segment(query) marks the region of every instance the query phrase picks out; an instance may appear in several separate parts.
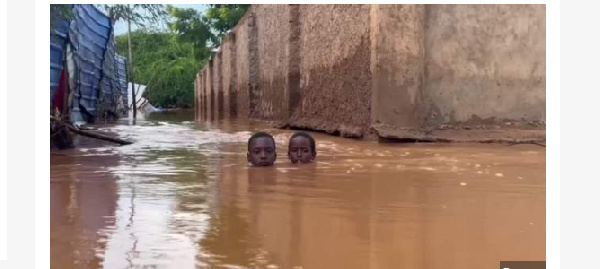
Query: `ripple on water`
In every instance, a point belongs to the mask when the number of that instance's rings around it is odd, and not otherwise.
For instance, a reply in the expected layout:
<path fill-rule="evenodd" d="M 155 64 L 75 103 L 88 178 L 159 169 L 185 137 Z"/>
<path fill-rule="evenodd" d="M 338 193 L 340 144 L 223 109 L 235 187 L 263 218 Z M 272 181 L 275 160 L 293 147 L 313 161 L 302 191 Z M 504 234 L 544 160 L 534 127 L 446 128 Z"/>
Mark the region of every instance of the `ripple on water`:
<path fill-rule="evenodd" d="M 473 269 L 490 262 L 483 257 L 518 255 L 505 238 L 518 238 L 527 249 L 528 259 L 545 258 L 545 234 L 543 230 L 522 231 L 522 225 L 545 226 L 545 160 L 542 153 L 526 154 L 516 150 L 483 146 L 413 146 L 383 145 L 316 134 L 318 153 L 317 162 L 307 165 L 291 165 L 286 155 L 286 145 L 293 131 L 273 130 L 279 156 L 274 168 L 250 169 L 246 161 L 246 143 L 252 132 L 223 130 L 212 128 L 201 129 L 192 122 L 177 123 L 161 121 L 130 126 L 114 126 L 101 129 L 135 141 L 133 145 L 79 150 L 85 156 L 67 157 L 51 162 L 51 201 L 52 205 L 51 244 L 53 268 L 68 268 L 74 259 L 81 264 L 97 258 L 107 268 L 159 267 L 164 268 L 280 268 L 345 267 L 368 268 L 372 264 L 396 266 L 395 254 L 420 244 L 424 237 L 436 247 L 414 259 L 421 261 L 433 257 L 448 265 L 465 249 L 475 249 L 479 252 L 468 261 Z M 344 266 L 331 259 L 331 251 L 343 255 L 348 262 Z M 381 235 L 392 235 L 403 240 L 380 240 Z M 488 229 L 460 229 L 465 223 Z M 431 232 L 451 236 L 442 238 L 431 236 Z M 498 180 L 498 173 L 507 178 L 520 180 Z M 90 258 L 81 253 L 92 252 Z M 58 257 L 66 257 L 63 265 Z"/>

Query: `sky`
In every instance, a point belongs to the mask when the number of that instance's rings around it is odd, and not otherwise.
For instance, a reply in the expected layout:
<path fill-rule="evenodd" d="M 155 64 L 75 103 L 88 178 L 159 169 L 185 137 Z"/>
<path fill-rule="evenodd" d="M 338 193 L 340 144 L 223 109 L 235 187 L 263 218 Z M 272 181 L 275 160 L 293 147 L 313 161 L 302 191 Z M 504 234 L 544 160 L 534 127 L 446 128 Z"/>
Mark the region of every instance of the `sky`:
<path fill-rule="evenodd" d="M 180 8 L 193 8 L 203 13 L 207 7 L 207 5 L 195 4 L 173 4 L 173 6 Z M 123 34 L 127 32 L 127 23 L 124 21 L 118 21 L 115 25 L 114 31 L 115 35 L 118 35 Z M 157 28 L 162 29 L 167 29 L 167 27 L 166 23 L 161 23 L 160 25 L 156 25 Z M 132 30 L 134 30 L 138 28 L 137 26 L 133 25 L 132 26 Z"/>

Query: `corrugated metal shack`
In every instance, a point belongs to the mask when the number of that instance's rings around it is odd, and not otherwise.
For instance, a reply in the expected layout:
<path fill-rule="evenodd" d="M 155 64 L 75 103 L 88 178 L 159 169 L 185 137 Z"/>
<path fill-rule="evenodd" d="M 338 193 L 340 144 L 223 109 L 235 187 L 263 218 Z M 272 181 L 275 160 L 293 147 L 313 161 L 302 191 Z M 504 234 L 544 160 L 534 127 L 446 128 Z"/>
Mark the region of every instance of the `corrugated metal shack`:
<path fill-rule="evenodd" d="M 50 65 L 51 79 L 51 114 L 56 110 L 68 114 L 71 122 L 81 122 L 92 123 L 99 119 L 113 119 L 127 115 L 127 91 L 125 59 L 117 54 L 114 39 L 114 25 L 110 18 L 105 15 L 94 6 L 87 5 L 72 5 L 73 16 L 70 21 L 62 22 L 51 35 L 51 61 Z"/>

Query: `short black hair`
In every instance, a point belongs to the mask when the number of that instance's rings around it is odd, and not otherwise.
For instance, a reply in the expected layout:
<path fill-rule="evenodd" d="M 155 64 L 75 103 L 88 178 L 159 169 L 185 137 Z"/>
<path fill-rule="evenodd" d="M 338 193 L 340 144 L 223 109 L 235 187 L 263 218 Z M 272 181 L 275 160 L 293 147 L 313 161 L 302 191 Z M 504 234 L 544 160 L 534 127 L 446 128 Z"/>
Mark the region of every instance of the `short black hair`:
<path fill-rule="evenodd" d="M 276 151 L 276 144 L 274 138 L 269 133 L 260 131 L 262 132 L 257 132 L 255 133 L 249 138 L 248 143 L 248 152 L 252 151 L 251 150 L 250 147 L 252 140 L 257 139 L 255 138 L 265 137 L 270 138 L 273 142 L 274 148 Z"/>
<path fill-rule="evenodd" d="M 316 154 L 316 147 L 314 138 L 308 133 L 306 132 L 301 131 L 297 131 L 290 137 L 290 141 L 294 138 L 300 136 L 305 138 L 309 140 L 309 143 L 313 154 Z M 288 146 L 288 152 L 289 150 L 289 144 Z"/>

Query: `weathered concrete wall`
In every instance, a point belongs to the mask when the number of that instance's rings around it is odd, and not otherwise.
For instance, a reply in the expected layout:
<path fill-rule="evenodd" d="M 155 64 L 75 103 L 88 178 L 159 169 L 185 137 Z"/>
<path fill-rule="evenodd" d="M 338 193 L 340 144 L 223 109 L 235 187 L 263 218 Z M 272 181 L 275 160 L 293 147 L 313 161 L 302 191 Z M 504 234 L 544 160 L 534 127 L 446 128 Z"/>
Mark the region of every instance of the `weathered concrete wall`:
<path fill-rule="evenodd" d="M 213 83 L 215 98 L 215 106 L 214 110 L 215 116 L 215 120 L 223 119 L 224 110 L 224 106 L 223 102 L 224 100 L 224 96 L 222 84 L 222 67 L 221 63 L 222 53 L 219 51 L 218 53 L 214 54 L 212 71 L 213 77 Z"/>
<path fill-rule="evenodd" d="M 545 5 L 429 5 L 425 18 L 425 84 L 423 88 L 427 111 L 426 126 L 437 127 L 442 124 L 451 125 L 470 125 L 495 124 L 501 121 L 545 121 L 546 100 L 545 95 L 546 47 L 545 20 Z"/>
<path fill-rule="evenodd" d="M 200 112 L 201 114 L 199 118 L 204 121 L 207 120 L 207 104 L 208 106 L 207 98 L 207 94 L 206 90 L 207 84 L 207 76 L 206 78 L 207 69 L 203 69 L 200 73 L 201 81 L 200 89 L 201 105 Z"/>
<path fill-rule="evenodd" d="M 422 110 L 422 95 L 424 52 L 423 42 L 425 5 L 371 5 L 371 42 L 372 46 L 371 63 L 371 68 L 373 75 L 373 79 L 371 115 L 371 121 L 374 126 L 383 125 L 393 126 L 400 129 L 411 130 L 420 129 Z"/>
<path fill-rule="evenodd" d="M 258 40 L 258 58 L 260 69 L 258 69 L 258 88 L 257 105 L 254 116 L 263 119 L 284 121 L 289 118 L 288 112 L 289 86 L 287 82 L 289 79 L 289 37 L 290 5 L 256 5 L 253 11 L 256 18 L 255 23 L 257 30 Z M 272 15 L 277 13 L 277 17 Z"/>
<path fill-rule="evenodd" d="M 247 118 L 250 114 L 249 106 L 250 102 L 249 95 L 249 90 L 250 82 L 249 77 L 250 73 L 249 66 L 250 68 L 249 59 L 249 27 L 253 27 L 253 20 L 252 13 L 248 12 L 245 17 L 241 19 L 237 26 L 233 30 L 235 37 L 235 55 L 236 53 L 235 62 L 236 60 L 235 68 L 237 76 L 237 101 L 236 105 L 237 109 L 237 116 L 243 118 Z"/>
<path fill-rule="evenodd" d="M 220 53 L 221 57 L 221 89 L 223 93 L 223 108 L 221 109 L 222 113 L 221 117 L 226 118 L 231 117 L 230 113 L 231 109 L 230 100 L 231 75 L 232 71 L 231 66 L 231 46 L 234 45 L 228 38 L 227 41 L 222 44 Z"/>
<path fill-rule="evenodd" d="M 223 86 L 224 90 L 227 94 L 225 100 L 226 105 L 225 106 L 226 111 L 228 117 L 233 118 L 237 116 L 237 94 L 238 90 L 237 81 L 236 48 L 236 41 L 234 33 L 230 33 L 223 47 L 223 62 L 224 66 L 223 75 Z"/>
<path fill-rule="evenodd" d="M 370 124 L 371 77 L 370 64 L 369 14 L 370 5 L 300 5 L 300 54 L 302 58 L 300 68 L 300 88 L 302 99 L 293 115 L 289 124 L 293 126 L 331 132 L 339 132 L 347 136 L 361 136 Z"/>
<path fill-rule="evenodd" d="M 467 140 L 534 137 L 545 138 L 545 6 L 541 5 L 253 5 L 206 67 L 202 71 L 200 95 L 201 113 L 208 119 L 240 117 L 272 121 L 293 127 L 324 131 L 350 137 L 373 136 L 407 139 L 454 139 L 469 129 Z M 538 132 L 525 134 L 521 130 L 533 130 Z"/>
<path fill-rule="evenodd" d="M 199 72 L 196 76 L 196 78 L 194 82 L 194 99 L 195 103 L 194 112 L 194 117 L 196 121 L 202 120 L 202 111 L 201 111 L 203 107 L 202 101 L 201 84 L 202 84 L 201 79 L 201 72 Z"/>
<path fill-rule="evenodd" d="M 215 120 L 215 98 L 213 81 L 213 62 L 211 59 L 208 63 L 206 70 L 206 84 L 207 106 L 207 120 Z"/>

